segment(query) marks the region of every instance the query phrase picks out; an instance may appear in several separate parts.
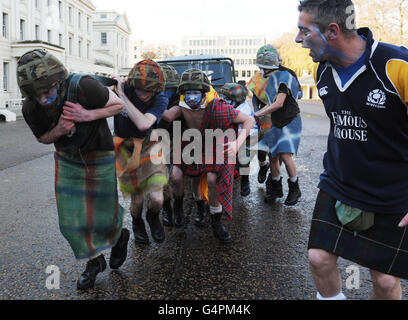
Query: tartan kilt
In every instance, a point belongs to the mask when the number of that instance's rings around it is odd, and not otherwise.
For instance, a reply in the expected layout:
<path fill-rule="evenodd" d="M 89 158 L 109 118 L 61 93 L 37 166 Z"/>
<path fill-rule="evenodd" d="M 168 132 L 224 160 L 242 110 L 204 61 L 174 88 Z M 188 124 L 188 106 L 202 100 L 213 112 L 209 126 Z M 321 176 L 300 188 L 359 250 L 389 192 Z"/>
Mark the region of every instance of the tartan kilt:
<path fill-rule="evenodd" d="M 398 214 L 394 215 L 378 213 L 375 213 L 375 219 L 374 226 L 368 230 L 356 233 L 342 226 L 336 215 L 335 204 L 337 200 L 332 197 L 323 191 L 320 191 L 317 198 L 313 215 L 309 238 L 308 249 L 320 249 L 358 264 L 362 266 L 382 273 L 391 275 L 399 278 L 408 279 L 408 239 L 407 228 L 399 228 L 398 225 L 406 214 Z"/>
<path fill-rule="evenodd" d="M 135 138 L 125 139 L 115 136 L 114 140 L 116 156 L 116 167 L 118 175 L 119 185 L 121 191 L 125 199 L 129 198 L 134 194 L 143 194 L 144 196 L 157 191 L 163 190 L 163 188 L 168 182 L 168 174 L 166 165 L 163 163 L 162 146 L 160 142 L 150 141 L 150 136 L 143 139 L 139 139 Z"/>
<path fill-rule="evenodd" d="M 62 152 L 55 152 L 55 191 L 58 213 L 60 231 L 70 245 L 77 260 L 92 258 L 111 248 L 115 245 L 121 234 L 123 219 L 123 208 L 119 205 L 118 198 L 114 151 L 95 151 L 82 156 L 78 155 L 73 156 Z"/>

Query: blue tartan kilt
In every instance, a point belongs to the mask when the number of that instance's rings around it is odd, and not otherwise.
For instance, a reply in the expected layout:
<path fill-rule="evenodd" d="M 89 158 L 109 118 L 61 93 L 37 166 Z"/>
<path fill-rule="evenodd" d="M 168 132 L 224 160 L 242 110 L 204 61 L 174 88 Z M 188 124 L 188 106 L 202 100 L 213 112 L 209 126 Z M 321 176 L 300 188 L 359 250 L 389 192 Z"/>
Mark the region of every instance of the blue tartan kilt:
<path fill-rule="evenodd" d="M 308 245 L 308 249 L 320 249 L 373 270 L 400 278 L 408 279 L 408 235 L 407 228 L 399 228 L 398 225 L 406 214 L 400 214 L 391 215 L 389 214 L 375 213 L 375 219 L 374 226 L 368 230 L 356 233 L 342 226 L 336 215 L 335 204 L 337 200 L 321 190 L 318 194 L 313 215 Z"/>

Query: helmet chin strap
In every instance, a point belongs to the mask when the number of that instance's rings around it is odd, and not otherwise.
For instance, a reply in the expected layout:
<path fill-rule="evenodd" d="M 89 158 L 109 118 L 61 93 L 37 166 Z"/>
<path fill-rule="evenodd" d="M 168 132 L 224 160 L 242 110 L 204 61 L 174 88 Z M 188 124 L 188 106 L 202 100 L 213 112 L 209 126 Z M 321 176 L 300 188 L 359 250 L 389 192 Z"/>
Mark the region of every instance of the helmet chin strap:
<path fill-rule="evenodd" d="M 271 69 L 262 69 L 260 72 L 261 74 L 264 78 L 268 78 L 275 70 Z"/>

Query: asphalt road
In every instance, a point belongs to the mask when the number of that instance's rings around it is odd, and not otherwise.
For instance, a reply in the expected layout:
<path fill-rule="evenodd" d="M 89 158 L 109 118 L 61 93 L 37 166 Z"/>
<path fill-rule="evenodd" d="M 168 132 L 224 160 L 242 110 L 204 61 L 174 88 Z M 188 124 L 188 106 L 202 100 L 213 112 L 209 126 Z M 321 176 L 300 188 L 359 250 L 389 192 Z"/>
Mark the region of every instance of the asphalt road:
<path fill-rule="evenodd" d="M 85 262 L 76 262 L 69 246 L 59 231 L 53 184 L 53 146 L 45 146 L 37 143 L 22 119 L 12 123 L 0 123 L 0 245 L 0 299 L 93 299 L 148 299 L 164 300 L 173 299 L 209 299 L 248 300 L 314 299 L 316 293 L 308 266 L 306 251 L 311 217 L 317 192 L 318 177 L 322 170 L 322 159 L 327 141 L 328 121 L 321 105 L 314 103 L 301 103 L 303 126 L 301 146 L 296 160 L 302 193 L 301 201 L 295 207 L 285 207 L 282 199 L 272 206 L 264 203 L 264 186 L 258 184 L 256 177 L 258 169 L 257 161 L 252 161 L 250 178 L 252 194 L 244 199 L 239 194 L 239 184 L 234 189 L 233 221 L 227 225 L 234 240 L 230 245 L 222 245 L 214 237 L 210 229 L 197 229 L 191 221 L 195 213 L 191 194 L 187 192 L 184 210 L 189 214 L 187 225 L 180 229 L 166 228 L 166 241 L 162 244 L 151 243 L 147 246 L 135 245 L 131 234 L 127 262 L 117 271 L 108 269 L 98 276 L 94 289 L 84 293 L 78 292 L 76 288 L 76 280 L 83 270 Z M 369 297 L 371 288 L 368 270 L 360 267 L 360 289 L 346 289 L 347 268 L 352 263 L 339 259 L 339 265 L 343 278 L 344 293 L 351 299 L 365 299 Z M 60 271 L 60 289 L 50 290 L 46 288 L 46 267 L 56 265 Z M 125 226 L 131 231 L 131 221 L 128 213 L 129 203 L 120 197 L 120 202 L 126 210 Z M 403 280 L 404 298 L 407 298 L 407 282 Z M 288 187 L 286 181 L 283 188 L 286 197 Z M 288 176 L 283 169 L 284 182 Z"/>

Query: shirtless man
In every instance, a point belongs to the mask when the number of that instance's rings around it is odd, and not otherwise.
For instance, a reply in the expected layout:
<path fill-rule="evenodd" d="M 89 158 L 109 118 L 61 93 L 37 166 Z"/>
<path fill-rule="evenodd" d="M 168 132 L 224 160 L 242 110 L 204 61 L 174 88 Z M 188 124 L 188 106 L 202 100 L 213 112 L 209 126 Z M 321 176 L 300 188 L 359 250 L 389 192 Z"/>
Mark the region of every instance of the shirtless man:
<path fill-rule="evenodd" d="M 171 176 L 172 183 L 175 187 L 173 191 L 175 196 L 174 209 L 175 219 L 182 219 L 184 215 L 183 210 L 184 186 L 183 179 L 185 175 L 193 177 L 193 187 L 195 199 L 200 199 L 199 183 L 202 176 L 206 177 L 208 183 L 211 223 L 215 237 L 224 242 L 231 242 L 231 237 L 221 222 L 223 210 L 230 220 L 232 213 L 232 190 L 235 165 L 227 159 L 234 159 L 240 147 L 245 141 L 254 125 L 254 119 L 245 114 L 240 112 L 223 100 L 215 98 L 211 102 L 206 104 L 207 95 L 211 90 L 211 85 L 205 73 L 197 69 L 191 69 L 184 72 L 178 89 L 180 93 L 184 95 L 184 101 L 168 110 L 162 116 L 167 121 L 172 121 L 183 115 L 188 128 L 201 130 L 202 135 L 205 129 L 220 129 L 224 131 L 231 129 L 236 129 L 237 125 L 242 124 L 242 130 L 235 141 L 230 141 L 224 144 L 225 155 L 223 164 L 204 163 L 200 164 L 194 163 L 190 165 L 183 163 L 174 166 Z M 196 218 L 196 225 L 202 225 L 205 217 L 204 213 Z"/>

